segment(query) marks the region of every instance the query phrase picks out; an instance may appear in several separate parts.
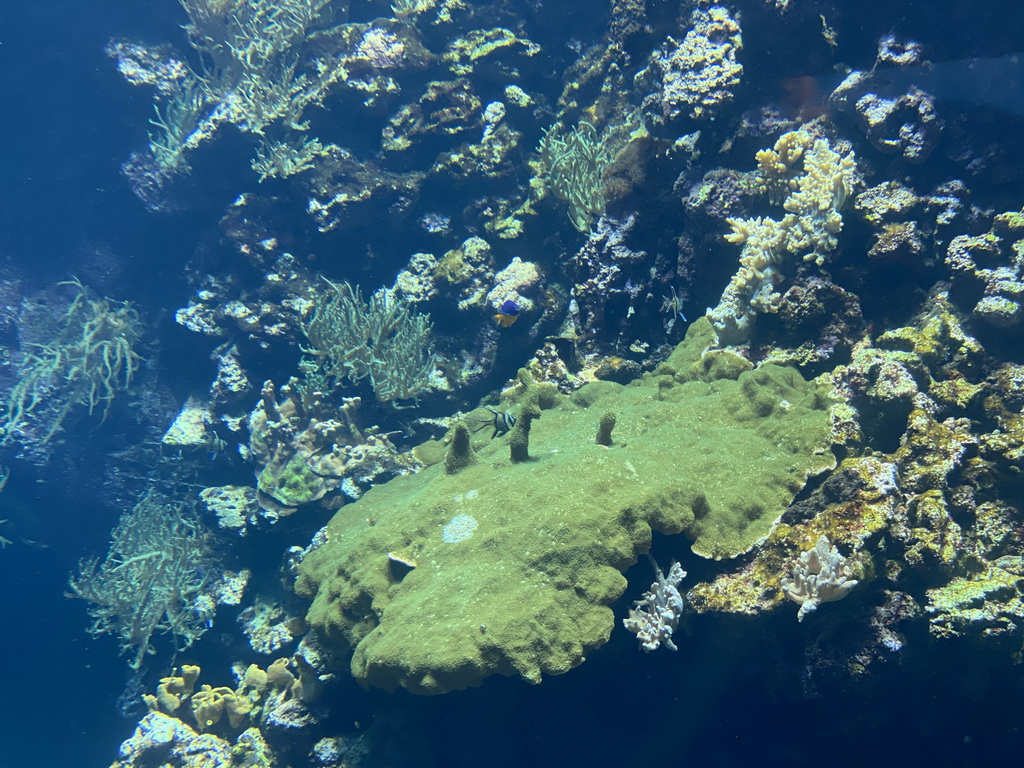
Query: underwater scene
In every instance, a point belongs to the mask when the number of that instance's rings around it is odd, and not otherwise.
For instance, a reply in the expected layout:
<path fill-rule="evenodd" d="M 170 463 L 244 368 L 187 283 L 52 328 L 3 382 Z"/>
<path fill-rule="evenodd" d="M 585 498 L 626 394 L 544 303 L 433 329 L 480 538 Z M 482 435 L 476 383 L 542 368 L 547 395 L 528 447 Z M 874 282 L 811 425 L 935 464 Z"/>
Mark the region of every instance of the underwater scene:
<path fill-rule="evenodd" d="M 984 766 L 1021 759 L 1024 718 L 1024 3 L 953 0 L 37 0 L 0 9 L 0 536 L 0 768 L 450 768 L 881 765 Z"/>

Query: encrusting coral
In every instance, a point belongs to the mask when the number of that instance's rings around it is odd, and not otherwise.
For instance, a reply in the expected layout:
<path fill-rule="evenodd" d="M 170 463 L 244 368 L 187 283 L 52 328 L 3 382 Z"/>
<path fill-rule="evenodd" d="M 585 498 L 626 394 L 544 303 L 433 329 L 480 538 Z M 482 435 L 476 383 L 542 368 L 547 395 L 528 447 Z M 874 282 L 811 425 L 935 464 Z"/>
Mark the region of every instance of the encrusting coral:
<path fill-rule="evenodd" d="M 778 517 L 810 477 L 833 467 L 827 404 L 795 371 L 770 365 L 738 374 L 738 379 L 715 379 L 699 360 L 714 336 L 708 321 L 702 320 L 693 324 L 688 340 L 656 373 L 627 386 L 602 381 L 587 385 L 558 403 L 525 378 L 509 393 L 526 407 L 541 407 L 529 433 L 529 461 L 509 462 L 508 437 L 495 437 L 477 449 L 475 462 L 450 475 L 438 465 L 374 488 L 332 520 L 321 541 L 300 563 L 296 591 L 314 598 L 307 619 L 324 643 L 354 650 L 350 670 L 360 683 L 430 694 L 476 685 L 491 674 L 518 675 L 533 683 L 581 664 L 589 650 L 606 643 L 615 621 L 610 606 L 626 588 L 622 573 L 649 547 L 653 529 L 667 534 L 686 533 L 698 555 L 717 559 L 733 557 L 749 550 L 770 533 Z M 609 446 L 595 444 L 594 427 L 600 413 L 616 414 L 615 441 Z M 397 576 L 389 563 L 389 552 L 417 565 Z M 448 529 L 459 521 L 460 536 Z"/>
<path fill-rule="evenodd" d="M 659 92 L 647 98 L 647 104 L 660 108 L 662 118 L 672 120 L 682 116 L 697 119 L 708 119 L 733 99 L 733 92 L 739 85 L 744 68 L 736 56 L 742 48 L 742 37 L 739 25 L 724 6 L 713 6 L 709 8 L 695 8 L 690 21 L 691 27 L 680 43 L 670 37 L 661 50 L 652 55 L 650 69 L 659 77 Z"/>
<path fill-rule="evenodd" d="M 954 285 L 960 292 L 975 300 L 972 315 L 984 324 L 1008 333 L 1019 334 L 1024 327 L 1024 211 L 1010 212 L 995 216 L 991 232 L 976 236 L 959 235 L 949 243 L 945 261 L 953 273 Z M 974 297 L 980 291 L 981 297 Z"/>
<path fill-rule="evenodd" d="M 356 416 L 360 403 L 359 398 L 347 398 L 340 407 L 329 403 L 327 392 L 311 391 L 296 379 L 281 388 L 282 399 L 279 403 L 272 381 L 265 382 L 260 403 L 249 417 L 249 445 L 245 455 L 258 466 L 256 501 L 272 515 L 289 515 L 300 506 L 317 501 L 338 488 L 351 498 L 358 498 L 366 487 L 381 479 L 412 470 L 417 464 L 408 456 L 399 454 L 388 438 L 379 434 L 372 428 L 362 430 L 357 426 Z"/>

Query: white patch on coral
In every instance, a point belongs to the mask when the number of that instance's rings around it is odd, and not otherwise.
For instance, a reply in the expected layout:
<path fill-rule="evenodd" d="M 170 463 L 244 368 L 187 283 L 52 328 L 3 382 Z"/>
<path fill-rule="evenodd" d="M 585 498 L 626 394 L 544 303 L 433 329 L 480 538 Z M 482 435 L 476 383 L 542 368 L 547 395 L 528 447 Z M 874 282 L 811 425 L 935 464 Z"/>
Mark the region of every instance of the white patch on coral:
<path fill-rule="evenodd" d="M 442 540 L 446 543 L 456 543 L 467 540 L 472 537 L 478 525 L 477 521 L 474 517 L 464 514 L 459 514 L 452 518 L 450 522 L 443 527 L 442 534 Z"/>

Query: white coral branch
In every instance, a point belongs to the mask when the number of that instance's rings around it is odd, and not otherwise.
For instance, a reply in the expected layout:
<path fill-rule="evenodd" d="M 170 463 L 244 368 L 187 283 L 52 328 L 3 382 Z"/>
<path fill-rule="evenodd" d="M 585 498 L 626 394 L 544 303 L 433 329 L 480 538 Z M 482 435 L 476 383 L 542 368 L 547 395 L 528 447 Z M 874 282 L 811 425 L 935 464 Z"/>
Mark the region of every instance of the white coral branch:
<path fill-rule="evenodd" d="M 839 600 L 846 596 L 859 582 L 853 578 L 854 572 L 848 559 L 841 555 L 836 547 L 831 545 L 827 537 L 823 535 L 818 539 L 814 548 L 802 553 L 794 567 L 792 578 L 782 578 L 782 588 L 787 597 L 801 605 L 798 614 L 798 621 L 802 621 L 807 614 L 816 610 L 820 604 Z"/>
<path fill-rule="evenodd" d="M 652 558 L 651 560 L 656 572 L 656 580 L 640 600 L 636 601 L 628 616 L 623 621 L 624 627 L 638 636 L 642 650 L 649 652 L 655 650 L 663 644 L 674 652 L 678 648 L 671 639 L 685 607 L 685 601 L 678 589 L 678 585 L 686 575 L 678 562 L 672 561 L 668 575 L 664 575 Z"/>

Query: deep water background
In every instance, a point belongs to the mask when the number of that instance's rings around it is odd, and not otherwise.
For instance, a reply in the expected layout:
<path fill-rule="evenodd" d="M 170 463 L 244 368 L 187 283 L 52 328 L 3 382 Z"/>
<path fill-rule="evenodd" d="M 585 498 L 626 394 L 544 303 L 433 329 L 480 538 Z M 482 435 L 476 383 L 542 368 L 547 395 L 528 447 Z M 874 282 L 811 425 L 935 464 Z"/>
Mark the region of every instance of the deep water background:
<path fill-rule="evenodd" d="M 976 649 L 932 646 L 925 636 L 859 688 L 842 693 L 817 679 L 801 642 L 803 628 L 787 608 L 772 619 L 776 642 L 749 631 L 754 624 L 734 619 L 702 619 L 676 652 L 636 653 L 633 638 L 620 631 L 581 668 L 533 688 L 512 680 L 491 680 L 481 689 L 433 699 L 352 690 L 337 709 L 354 718 L 401 709 L 410 728 L 394 738 L 426 737 L 424 748 L 444 767 L 495 766 L 729 765 L 913 764 L 979 766 L 1020 754 L 1024 687 L 1019 666 L 978 666 Z M 197 191 L 202 203 L 187 214 L 160 216 L 146 213 L 119 175 L 118 166 L 144 139 L 152 104 L 148 90 L 128 86 L 102 51 L 111 36 L 181 43 L 182 11 L 174 0 L 81 2 L 74 0 L 6 1 L 0 10 L 0 269 L 14 268 L 34 289 L 75 274 L 109 295 L 156 307 L 176 307 L 186 293 L 182 266 L 211 230 L 234 192 L 214 186 Z M 67 575 L 82 557 L 103 551 L 118 513 L 65 477 L 41 472 L 14 477 L 0 499 L 0 517 L 14 523 L 14 544 L 0 553 L 0 768 L 59 768 L 109 765 L 134 723 L 118 711 L 129 672 L 110 638 L 89 639 L 84 605 L 64 596 Z M 942 59 L 1004 54 L 1024 45 L 1019 4 L 924 0 L 870 3 L 872 26 L 845 24 L 841 11 L 833 17 L 844 46 L 864 49 L 863 65 L 870 63 L 878 35 L 888 32 L 960 42 L 928 53 Z M 781 40 L 775 66 L 799 71 L 799 41 Z M 692 575 L 701 565 L 661 540 L 655 553 L 661 562 L 680 556 Z M 643 562 L 630 575 L 629 594 L 638 594 L 651 582 Z M 217 636 L 195 650 L 215 654 Z M 92 434 L 84 428 L 75 437 L 88 447 Z"/>

